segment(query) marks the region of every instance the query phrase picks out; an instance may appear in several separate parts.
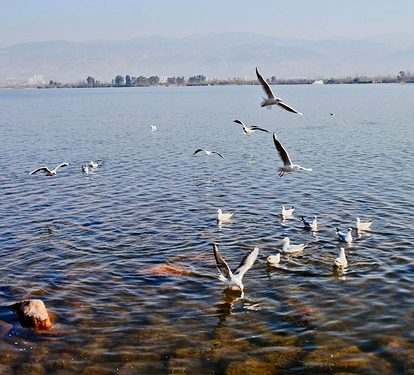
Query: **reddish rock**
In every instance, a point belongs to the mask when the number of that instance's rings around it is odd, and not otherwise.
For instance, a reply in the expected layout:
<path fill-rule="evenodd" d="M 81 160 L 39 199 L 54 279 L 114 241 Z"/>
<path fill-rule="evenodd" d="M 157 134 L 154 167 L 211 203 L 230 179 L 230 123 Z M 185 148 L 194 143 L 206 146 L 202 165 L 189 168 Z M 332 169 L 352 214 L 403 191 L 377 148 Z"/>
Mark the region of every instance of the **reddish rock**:
<path fill-rule="evenodd" d="M 43 301 L 39 300 L 25 300 L 11 305 L 12 309 L 16 313 L 20 323 L 23 328 L 30 328 L 36 331 L 45 331 L 50 329 L 52 325 L 47 311 Z"/>

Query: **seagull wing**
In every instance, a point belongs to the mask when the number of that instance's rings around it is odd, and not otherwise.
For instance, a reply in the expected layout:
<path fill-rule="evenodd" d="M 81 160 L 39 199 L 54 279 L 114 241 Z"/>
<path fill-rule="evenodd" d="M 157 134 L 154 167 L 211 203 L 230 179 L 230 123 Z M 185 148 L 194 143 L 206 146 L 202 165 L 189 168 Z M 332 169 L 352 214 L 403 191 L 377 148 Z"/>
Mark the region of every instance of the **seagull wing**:
<path fill-rule="evenodd" d="M 292 165 L 292 163 L 288 153 L 287 152 L 280 142 L 276 135 L 276 133 L 273 133 L 273 138 L 275 146 L 278 152 L 280 157 L 285 165 Z"/>
<path fill-rule="evenodd" d="M 56 172 L 58 168 L 67 166 L 70 164 L 66 163 L 63 163 L 59 165 L 53 170 Z"/>
<path fill-rule="evenodd" d="M 193 154 L 193 155 L 198 153 L 199 152 L 203 151 L 204 153 L 205 151 L 206 150 L 199 148 L 201 149 L 197 149 Z"/>
<path fill-rule="evenodd" d="M 256 74 L 258 79 L 262 86 L 262 87 L 269 99 L 275 99 L 275 97 L 269 85 L 264 79 L 259 72 L 257 68 L 256 69 Z"/>
<path fill-rule="evenodd" d="M 269 131 L 263 128 L 256 126 L 251 126 L 250 129 L 253 130 L 258 130 L 266 132 L 270 133 L 269 132 Z"/>
<path fill-rule="evenodd" d="M 31 175 L 43 170 L 44 171 L 48 173 L 50 173 L 52 172 L 48 169 L 50 168 L 44 167 L 40 167 L 42 168 L 39 168 L 29 173 L 29 175 Z"/>
<path fill-rule="evenodd" d="M 301 115 L 303 115 L 303 113 L 299 112 L 290 106 L 285 103 L 281 101 L 280 102 L 276 103 L 284 109 L 291 112 Z"/>
<path fill-rule="evenodd" d="M 259 248 L 255 247 L 250 253 L 245 256 L 238 267 L 234 270 L 233 274 L 241 279 L 246 272 L 246 271 L 250 269 L 254 263 L 257 257 L 259 252 Z"/>
<path fill-rule="evenodd" d="M 215 151 L 211 151 L 211 152 L 216 154 L 222 158 L 224 159 L 224 158 L 219 152 Z"/>
<path fill-rule="evenodd" d="M 214 254 L 216 262 L 216 266 L 218 270 L 221 277 L 219 278 L 224 279 L 231 280 L 232 278 L 232 273 L 229 267 L 222 257 L 218 250 L 217 244 L 213 244 Z"/>

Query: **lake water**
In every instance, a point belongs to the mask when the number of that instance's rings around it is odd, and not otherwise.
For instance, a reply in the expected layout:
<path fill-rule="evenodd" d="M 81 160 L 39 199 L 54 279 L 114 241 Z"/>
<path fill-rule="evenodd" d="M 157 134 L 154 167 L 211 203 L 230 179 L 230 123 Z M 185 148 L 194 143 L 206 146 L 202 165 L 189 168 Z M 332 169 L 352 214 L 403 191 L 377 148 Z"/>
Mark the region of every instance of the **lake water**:
<path fill-rule="evenodd" d="M 275 93 L 305 115 L 299 116 L 275 107 L 271 111 L 260 107 L 262 91 L 259 86 L 191 87 L 111 89 L 0 90 L 0 374 L 125 374 L 166 373 L 241 374 L 310 374 L 333 373 L 383 374 L 414 374 L 414 226 L 413 215 L 414 85 L 370 85 L 273 86 Z M 260 247 L 259 257 L 244 278 L 244 298 L 227 293 L 215 266 L 212 243 L 217 243 L 223 257 L 233 269 L 254 246 Z M 9 306 L 19 300 L 41 298 L 54 317 L 53 328 L 44 334 L 21 328 Z M 314 172 L 294 172 L 278 178 L 277 169 L 281 163 L 271 138 L 275 131 L 295 162 Z M 372 230 L 355 235 L 351 246 L 337 241 L 335 227 L 345 231 L 357 216 L 364 221 L 375 218 Z M 282 251 L 282 239 L 287 236 L 295 243 L 310 243 L 300 255 L 282 255 L 279 267 L 268 267 L 266 257 Z M 63 162 L 70 163 L 53 177 L 28 173 L 43 165 L 54 167 Z M 246 137 L 234 119 L 266 128 L 272 133 L 256 132 Z M 332 268 L 341 247 L 345 247 L 349 265 L 343 273 Z M 319 232 L 304 231 L 299 218 L 318 216 Z M 233 223 L 216 224 L 216 210 L 235 211 Z M 281 205 L 297 207 L 292 220 L 280 220 Z M 81 166 L 92 160 L 102 164 L 89 175 L 82 174 Z M 221 152 L 225 158 L 192 153 L 199 147 Z M 155 133 L 149 129 L 152 123 L 159 128 Z"/>

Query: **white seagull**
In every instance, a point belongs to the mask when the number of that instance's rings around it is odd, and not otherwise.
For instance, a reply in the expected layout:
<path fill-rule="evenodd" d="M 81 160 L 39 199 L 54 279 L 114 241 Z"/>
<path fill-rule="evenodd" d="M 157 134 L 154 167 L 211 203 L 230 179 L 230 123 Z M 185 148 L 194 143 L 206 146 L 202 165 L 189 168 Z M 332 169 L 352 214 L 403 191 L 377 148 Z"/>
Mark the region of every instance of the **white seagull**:
<path fill-rule="evenodd" d="M 282 219 L 292 218 L 295 208 L 293 205 L 291 209 L 285 209 L 285 206 L 282 206 L 282 211 L 281 213 Z"/>
<path fill-rule="evenodd" d="M 344 242 L 350 243 L 353 241 L 352 236 L 352 234 L 351 234 L 353 230 L 352 228 L 348 228 L 347 233 L 345 233 L 341 232 L 338 228 L 336 228 L 336 232 L 340 240 Z"/>
<path fill-rule="evenodd" d="M 46 172 L 46 176 L 55 176 L 57 172 L 57 169 L 61 167 L 64 167 L 70 165 L 67 163 L 63 163 L 59 165 L 55 168 L 56 169 L 51 170 L 47 167 L 42 167 L 35 170 L 29 173 L 29 175 L 31 175 L 36 173 L 39 171 L 44 171 Z"/>
<path fill-rule="evenodd" d="M 275 146 L 284 165 L 278 169 L 279 173 L 279 176 L 282 177 L 285 173 L 298 171 L 299 170 L 308 171 L 312 171 L 312 169 L 310 168 L 306 168 L 302 167 L 299 165 L 293 164 L 291 160 L 289 155 L 286 150 L 280 142 L 276 135 L 276 133 L 273 133 L 273 138 Z"/>
<path fill-rule="evenodd" d="M 151 125 L 151 131 L 154 132 L 157 130 L 157 126 L 155 125 Z"/>
<path fill-rule="evenodd" d="M 219 279 L 222 281 L 232 289 L 243 291 L 244 285 L 243 287 L 242 281 L 244 274 L 251 268 L 255 261 L 259 252 L 259 248 L 255 247 L 252 251 L 245 256 L 238 267 L 232 272 L 229 267 L 220 254 L 217 245 L 213 243 L 214 254 L 216 262 L 216 266 L 219 272 Z"/>
<path fill-rule="evenodd" d="M 222 211 L 221 209 L 217 209 L 217 221 L 220 222 L 225 222 L 230 220 L 234 213 L 235 212 L 226 213 L 222 213 Z"/>
<path fill-rule="evenodd" d="M 273 255 L 267 257 L 267 262 L 272 266 L 277 266 L 280 262 L 280 253 L 277 253 L 279 254 L 273 256 Z"/>
<path fill-rule="evenodd" d="M 340 250 L 339 257 L 334 260 L 334 266 L 338 268 L 346 268 L 348 265 L 347 260 L 345 254 L 345 250 L 344 248 L 340 248 Z"/>
<path fill-rule="evenodd" d="M 197 149 L 193 154 L 194 155 L 198 153 L 199 152 L 205 152 L 206 155 L 210 156 L 212 154 L 216 154 L 222 158 L 224 159 L 224 158 L 219 152 L 215 151 L 210 151 L 200 148 L 201 149 Z"/>
<path fill-rule="evenodd" d="M 286 237 L 282 240 L 283 244 L 283 252 L 286 253 L 300 252 L 301 251 L 307 246 L 307 243 L 300 244 L 298 245 L 294 245 L 290 244 L 290 239 L 287 237 Z"/>
<path fill-rule="evenodd" d="M 241 121 L 237 119 L 232 122 L 234 122 L 242 125 L 244 133 L 247 135 L 249 135 L 255 131 L 257 130 L 270 133 L 269 132 L 269 131 L 263 128 L 256 126 L 246 127 L 244 123 Z"/>
<path fill-rule="evenodd" d="M 311 230 L 313 231 L 317 231 L 318 225 L 317 220 L 317 216 L 313 216 L 313 218 L 312 222 L 307 221 L 304 217 L 301 217 L 301 221 L 303 224 L 305 229 Z"/>
<path fill-rule="evenodd" d="M 374 219 L 372 219 L 367 222 L 362 222 L 361 223 L 360 218 L 356 217 L 358 218 L 354 219 L 356 222 L 356 227 L 357 231 L 369 230 L 371 226 L 374 221 Z"/>
<path fill-rule="evenodd" d="M 99 165 L 97 162 L 90 161 L 89 166 L 93 169 L 97 168 Z"/>
<path fill-rule="evenodd" d="M 282 107 L 284 109 L 291 112 L 301 115 L 303 115 L 303 113 L 299 112 L 288 105 L 281 100 L 283 99 L 277 98 L 275 97 L 268 83 L 264 79 L 259 72 L 257 68 L 256 69 L 256 74 L 260 83 L 261 83 L 263 89 L 267 96 L 267 98 L 263 98 L 263 102 L 261 104 L 262 107 L 266 107 L 267 105 L 270 110 L 272 105 L 278 105 Z"/>

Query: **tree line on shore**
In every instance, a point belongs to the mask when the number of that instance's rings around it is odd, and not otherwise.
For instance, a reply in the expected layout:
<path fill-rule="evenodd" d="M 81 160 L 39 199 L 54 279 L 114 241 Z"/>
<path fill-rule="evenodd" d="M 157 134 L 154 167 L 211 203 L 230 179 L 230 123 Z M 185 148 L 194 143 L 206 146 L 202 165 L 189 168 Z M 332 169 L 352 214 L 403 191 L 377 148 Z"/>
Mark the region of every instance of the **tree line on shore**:
<path fill-rule="evenodd" d="M 153 76 L 147 77 L 141 76 L 137 77 L 117 75 L 111 82 L 100 82 L 90 75 L 85 80 L 74 83 L 62 83 L 51 81 L 47 84 L 37 87 L 52 88 L 59 88 L 70 87 L 77 88 L 100 87 L 138 87 L 161 86 L 185 86 L 230 85 L 254 85 L 258 83 L 254 78 L 250 80 L 241 78 L 217 79 L 208 79 L 203 75 L 197 75 L 185 79 L 184 76 L 180 77 L 167 77 L 162 79 L 158 76 Z M 282 78 L 278 78 L 274 76 L 266 80 L 271 84 L 311 84 L 316 82 L 326 84 L 356 84 L 379 83 L 414 83 L 414 73 L 401 71 L 396 75 L 370 77 L 366 76 L 360 76 L 337 78 L 321 79 L 317 80 L 308 78 L 288 79 Z"/>

